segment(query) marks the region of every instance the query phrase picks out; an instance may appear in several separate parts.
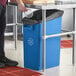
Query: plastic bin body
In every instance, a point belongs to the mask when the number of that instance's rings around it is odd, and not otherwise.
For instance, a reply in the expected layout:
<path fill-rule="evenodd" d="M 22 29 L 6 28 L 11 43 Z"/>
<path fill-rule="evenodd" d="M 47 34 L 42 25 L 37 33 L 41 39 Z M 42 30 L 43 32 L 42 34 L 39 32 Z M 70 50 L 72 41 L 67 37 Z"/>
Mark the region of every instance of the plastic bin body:
<path fill-rule="evenodd" d="M 23 32 L 24 46 L 24 67 L 29 68 L 35 70 L 41 70 L 42 68 L 42 23 L 40 23 L 30 26 L 24 25 L 23 28 Z M 54 67 L 59 66 L 60 60 L 60 49 L 61 37 L 60 36 L 58 37 L 54 37 L 46 39 L 46 68 L 50 68 Z M 46 35 L 50 35 L 54 34 L 61 33 L 62 18 L 63 17 L 59 17 L 50 21 L 47 21 L 46 24 Z"/>

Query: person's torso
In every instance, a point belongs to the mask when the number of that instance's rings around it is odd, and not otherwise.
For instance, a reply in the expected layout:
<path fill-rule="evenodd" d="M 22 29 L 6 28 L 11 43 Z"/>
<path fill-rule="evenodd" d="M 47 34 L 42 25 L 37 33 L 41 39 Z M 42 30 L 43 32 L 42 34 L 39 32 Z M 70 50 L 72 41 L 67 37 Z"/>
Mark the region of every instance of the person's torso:
<path fill-rule="evenodd" d="M 0 0 L 0 4 L 3 4 L 1 5 L 6 6 L 7 0 Z"/>

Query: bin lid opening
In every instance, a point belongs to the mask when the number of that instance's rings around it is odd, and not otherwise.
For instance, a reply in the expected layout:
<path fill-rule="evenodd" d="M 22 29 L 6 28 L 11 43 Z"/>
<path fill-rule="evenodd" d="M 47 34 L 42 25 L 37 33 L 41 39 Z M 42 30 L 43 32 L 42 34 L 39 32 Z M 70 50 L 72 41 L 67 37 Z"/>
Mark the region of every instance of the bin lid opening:
<path fill-rule="evenodd" d="M 42 22 L 42 10 L 38 10 L 34 12 L 33 11 L 33 16 L 31 18 L 27 18 L 25 16 L 22 20 L 23 24 L 26 25 L 32 25 Z M 55 9 L 50 9 L 52 10 L 46 10 L 46 19 L 47 21 L 52 20 L 56 18 L 61 17 L 63 15 L 64 11 Z"/>

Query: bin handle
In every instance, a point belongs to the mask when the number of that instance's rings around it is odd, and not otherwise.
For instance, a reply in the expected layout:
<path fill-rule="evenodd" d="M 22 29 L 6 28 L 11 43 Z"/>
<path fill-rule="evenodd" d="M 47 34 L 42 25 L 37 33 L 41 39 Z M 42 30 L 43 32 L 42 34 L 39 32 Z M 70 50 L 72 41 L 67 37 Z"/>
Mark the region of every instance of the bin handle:
<path fill-rule="evenodd" d="M 24 25 L 25 29 L 29 30 L 31 30 L 29 31 L 34 30 L 34 26 L 30 25 Z"/>

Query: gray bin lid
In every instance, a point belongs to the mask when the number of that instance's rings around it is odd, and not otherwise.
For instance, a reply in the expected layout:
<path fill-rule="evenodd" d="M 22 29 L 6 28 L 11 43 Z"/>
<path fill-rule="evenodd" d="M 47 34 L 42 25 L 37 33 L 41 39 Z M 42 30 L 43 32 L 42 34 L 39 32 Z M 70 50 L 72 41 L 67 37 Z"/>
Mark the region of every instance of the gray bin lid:
<path fill-rule="evenodd" d="M 25 16 L 22 20 L 23 24 L 26 25 L 34 25 L 38 23 L 42 22 L 42 10 L 38 10 L 34 12 L 33 11 L 33 16 L 30 18 L 26 18 Z M 46 10 L 46 19 L 47 21 L 52 20 L 56 18 L 61 17 L 63 15 L 64 11 L 55 9 L 51 9 L 53 10 Z"/>

